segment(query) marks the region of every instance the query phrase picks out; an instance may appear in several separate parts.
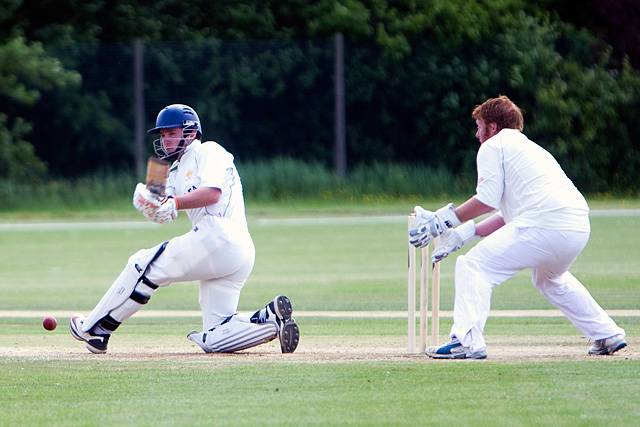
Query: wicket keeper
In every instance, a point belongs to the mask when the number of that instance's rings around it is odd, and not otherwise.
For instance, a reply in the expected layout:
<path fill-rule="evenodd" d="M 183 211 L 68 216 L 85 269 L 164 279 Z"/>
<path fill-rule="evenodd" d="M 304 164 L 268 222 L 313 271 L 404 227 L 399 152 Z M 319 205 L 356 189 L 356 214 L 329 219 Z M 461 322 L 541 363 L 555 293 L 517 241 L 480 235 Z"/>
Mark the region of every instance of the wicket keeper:
<path fill-rule="evenodd" d="M 524 269 L 532 268 L 532 283 L 550 303 L 559 309 L 580 332 L 593 341 L 589 355 L 608 355 L 626 347 L 625 333 L 598 304 L 579 280 L 568 271 L 587 243 L 590 233 L 589 208 L 584 198 L 551 154 L 522 134 L 523 118 L 520 108 L 504 95 L 487 100 L 472 111 L 477 127 L 476 137 L 480 143 L 477 155 L 477 181 L 476 194 L 458 207 L 449 204 L 434 212 L 415 206 L 416 226 L 409 230 L 409 242 L 416 247 L 425 247 L 434 237 L 441 236 L 439 246 L 434 252 L 432 262 L 438 262 L 477 237 L 485 237 L 466 254 L 457 257 L 455 268 L 455 293 L 453 325 L 450 334 L 450 342 L 427 351 L 428 357 L 440 359 L 483 359 L 487 357 L 484 329 L 489 313 L 492 289 Z M 473 219 L 492 212 L 490 216 L 476 224 Z"/>

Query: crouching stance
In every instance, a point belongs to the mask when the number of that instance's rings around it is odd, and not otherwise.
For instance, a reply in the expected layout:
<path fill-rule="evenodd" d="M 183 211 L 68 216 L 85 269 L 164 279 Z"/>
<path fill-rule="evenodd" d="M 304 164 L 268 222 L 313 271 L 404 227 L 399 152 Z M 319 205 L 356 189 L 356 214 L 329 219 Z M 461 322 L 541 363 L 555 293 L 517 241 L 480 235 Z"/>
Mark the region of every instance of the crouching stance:
<path fill-rule="evenodd" d="M 180 104 L 173 104 L 160 111 L 154 128 L 148 131 L 160 136 L 153 144 L 158 157 L 173 162 L 169 170 L 165 196 L 161 197 L 151 192 L 142 184 L 137 184 L 132 203 L 147 219 L 161 224 L 176 220 L 179 210 L 184 210 L 192 223 L 191 230 L 149 249 L 140 250 L 131 256 L 123 270 L 100 301 L 88 316 L 74 315 L 70 321 L 71 334 L 93 353 L 105 353 L 112 333 L 151 299 L 156 290 L 176 282 L 200 281 L 199 301 L 202 312 L 203 332 L 190 332 L 187 337 L 207 352 L 232 352 L 254 347 L 279 337 L 282 353 L 294 352 L 299 342 L 299 329 L 292 315 L 292 303 L 287 297 L 279 295 L 247 319 L 237 314 L 240 293 L 253 268 L 255 257 L 255 249 L 247 226 L 241 181 L 235 166 L 233 156 L 214 141 L 201 142 L 202 131 L 199 118 L 193 108 Z"/>
<path fill-rule="evenodd" d="M 409 231 L 409 242 L 417 247 L 424 247 L 435 237 L 441 235 L 440 244 L 433 254 L 433 262 L 438 262 L 476 237 L 486 237 L 465 255 L 457 256 L 455 271 L 455 287 L 454 316 L 450 342 L 427 352 L 430 357 L 446 359 L 484 359 L 487 355 L 483 332 L 489 313 L 492 290 L 525 268 L 532 268 L 532 283 L 546 299 L 561 311 L 582 334 L 595 341 L 588 354 L 601 355 L 612 354 L 626 346 L 625 333 L 598 304 L 579 280 L 568 271 L 570 267 L 586 245 L 590 234 L 589 209 L 585 200 L 550 153 L 530 140 L 522 133 L 523 121 L 520 109 L 505 96 L 488 100 L 472 112 L 477 125 L 476 137 L 481 144 L 477 154 L 477 193 L 457 208 L 450 204 L 434 212 L 415 207 L 417 226 Z M 495 213 L 476 225 L 472 219 L 497 209 Z"/>

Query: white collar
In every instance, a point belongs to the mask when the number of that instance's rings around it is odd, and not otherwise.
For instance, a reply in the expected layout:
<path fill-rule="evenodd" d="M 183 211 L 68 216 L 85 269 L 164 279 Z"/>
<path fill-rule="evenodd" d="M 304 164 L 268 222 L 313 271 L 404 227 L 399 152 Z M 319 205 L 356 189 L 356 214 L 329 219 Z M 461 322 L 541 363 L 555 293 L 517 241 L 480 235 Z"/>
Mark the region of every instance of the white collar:
<path fill-rule="evenodd" d="M 194 150 L 199 146 L 201 145 L 201 141 L 198 139 L 194 139 L 185 149 L 183 152 L 181 158 L 180 156 L 180 160 L 189 153 Z"/>

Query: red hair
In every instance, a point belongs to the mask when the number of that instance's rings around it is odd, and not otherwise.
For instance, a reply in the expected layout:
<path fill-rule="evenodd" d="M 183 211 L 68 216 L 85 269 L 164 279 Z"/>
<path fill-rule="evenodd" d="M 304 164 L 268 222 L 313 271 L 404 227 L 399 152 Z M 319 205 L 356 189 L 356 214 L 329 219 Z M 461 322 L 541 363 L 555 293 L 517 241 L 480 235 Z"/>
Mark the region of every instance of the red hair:
<path fill-rule="evenodd" d="M 476 120 L 482 120 L 485 124 L 496 123 L 498 132 L 504 128 L 523 130 L 524 122 L 521 109 L 506 96 L 500 96 L 496 98 L 490 98 L 480 105 L 476 106 L 472 113 L 472 117 Z"/>

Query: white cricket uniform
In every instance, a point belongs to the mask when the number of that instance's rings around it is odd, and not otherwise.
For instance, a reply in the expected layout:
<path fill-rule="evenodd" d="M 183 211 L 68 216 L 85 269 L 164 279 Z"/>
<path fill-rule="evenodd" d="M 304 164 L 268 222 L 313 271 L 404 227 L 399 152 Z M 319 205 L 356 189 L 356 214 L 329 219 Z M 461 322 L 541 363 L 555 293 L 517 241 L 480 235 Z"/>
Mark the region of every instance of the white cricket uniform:
<path fill-rule="evenodd" d="M 165 286 L 171 283 L 185 281 L 200 281 L 199 301 L 203 317 L 203 329 L 208 330 L 236 312 L 241 289 L 251 273 L 255 258 L 255 250 L 247 225 L 241 180 L 234 164 L 234 156 L 214 141 L 204 142 L 195 139 L 186 149 L 181 158 L 170 167 L 167 185 L 167 195 L 181 196 L 199 188 L 207 187 L 221 189 L 221 195 L 217 203 L 201 208 L 185 210 L 193 225 L 189 232 L 170 240 L 165 250 L 152 265 L 147 278 L 159 286 Z"/>
<path fill-rule="evenodd" d="M 90 314 L 82 320 L 82 331 L 108 335 L 146 304 L 158 288 L 175 282 L 200 281 L 200 294 L 199 298 L 203 319 L 203 332 L 189 334 L 188 339 L 196 343 L 206 352 L 233 352 L 252 347 L 276 339 L 279 329 L 277 322 L 254 323 L 248 318 L 236 314 L 240 293 L 253 268 L 255 257 L 255 249 L 247 227 L 241 181 L 233 162 L 233 156 L 217 143 L 210 141 L 205 143 L 195 140 L 187 147 L 179 161 L 175 162 L 170 169 L 167 184 L 167 195 L 181 196 L 199 188 L 207 187 L 221 189 L 221 196 L 215 204 L 185 211 L 194 225 L 190 231 L 152 248 L 140 250 L 131 256 L 123 270 Z"/>
<path fill-rule="evenodd" d="M 586 245 L 590 234 L 589 209 L 585 200 L 550 153 L 530 140 L 518 130 L 504 129 L 480 146 L 477 156 L 478 181 L 475 198 L 484 204 L 499 210 L 506 224 L 482 240 L 466 254 L 457 258 L 455 272 L 454 324 L 450 333 L 473 351 L 486 348 L 483 332 L 490 308 L 492 289 L 526 268 L 532 268 L 532 283 L 547 300 L 561 311 L 587 338 L 600 339 L 624 333 L 603 310 L 580 282 L 568 270 Z"/>

